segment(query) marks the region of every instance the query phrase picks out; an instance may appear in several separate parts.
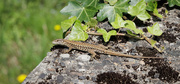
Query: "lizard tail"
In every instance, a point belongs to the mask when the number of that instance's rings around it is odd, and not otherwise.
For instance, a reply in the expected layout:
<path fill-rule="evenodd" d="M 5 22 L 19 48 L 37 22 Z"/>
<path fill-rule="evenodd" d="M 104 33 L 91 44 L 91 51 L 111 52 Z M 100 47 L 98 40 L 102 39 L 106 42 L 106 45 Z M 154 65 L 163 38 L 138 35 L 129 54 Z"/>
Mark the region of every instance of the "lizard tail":
<path fill-rule="evenodd" d="M 141 59 L 148 58 L 153 58 L 158 59 L 162 59 L 164 58 L 158 57 L 151 57 L 147 56 L 141 57 L 143 56 L 132 55 L 124 54 L 120 53 L 107 50 L 105 53 L 112 55 L 123 57 L 134 58 L 143 58 Z"/>

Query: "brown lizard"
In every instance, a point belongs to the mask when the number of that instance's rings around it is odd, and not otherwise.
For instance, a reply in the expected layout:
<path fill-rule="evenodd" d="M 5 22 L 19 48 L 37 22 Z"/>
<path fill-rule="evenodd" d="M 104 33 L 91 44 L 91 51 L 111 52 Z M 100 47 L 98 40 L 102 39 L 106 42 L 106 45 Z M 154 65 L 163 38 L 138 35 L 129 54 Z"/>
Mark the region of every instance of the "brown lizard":
<path fill-rule="evenodd" d="M 87 43 L 77 42 L 78 41 L 73 41 L 62 39 L 56 39 L 58 40 L 54 40 L 52 43 L 55 45 L 60 45 L 69 47 L 69 49 L 64 52 L 68 52 L 72 50 L 72 49 L 83 50 L 81 51 L 86 51 L 92 54 L 92 55 L 91 59 L 95 57 L 96 55 L 96 53 L 94 52 L 100 53 L 107 54 L 111 55 L 124 57 L 137 58 L 150 58 L 163 59 L 160 57 L 145 57 L 132 55 L 124 54 L 117 52 L 115 52 L 106 48 L 105 46 L 100 46 Z"/>

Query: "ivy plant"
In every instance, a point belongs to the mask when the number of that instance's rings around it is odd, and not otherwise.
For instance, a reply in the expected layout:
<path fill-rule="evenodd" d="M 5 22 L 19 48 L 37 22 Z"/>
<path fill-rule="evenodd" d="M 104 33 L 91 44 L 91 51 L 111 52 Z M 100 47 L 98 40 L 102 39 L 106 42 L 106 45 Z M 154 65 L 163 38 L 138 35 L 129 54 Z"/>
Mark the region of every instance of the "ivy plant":
<path fill-rule="evenodd" d="M 74 1 L 70 1 L 67 6 L 66 6 L 60 11 L 63 15 L 64 14 L 70 15 L 70 18 L 60 23 L 64 33 L 68 31 L 70 32 L 69 36 L 69 40 L 84 41 L 88 39 L 88 35 L 90 34 L 97 35 L 102 35 L 105 42 L 108 42 L 111 36 L 114 35 L 120 35 L 136 37 L 136 38 L 143 39 L 147 40 L 150 44 L 160 52 L 163 52 L 155 46 L 156 42 L 152 39 L 145 36 L 143 31 L 142 30 L 137 28 L 135 23 L 134 22 L 135 18 L 140 20 L 145 21 L 151 17 L 153 15 L 154 15 L 160 18 L 160 19 L 164 17 L 162 15 L 158 13 L 157 6 L 158 5 L 156 0 L 106 0 L 102 1 L 98 0 L 76 0 Z M 147 29 L 149 33 L 155 36 L 159 36 L 163 33 L 159 26 L 157 22 L 151 26 L 148 26 Z M 107 19 L 114 29 L 108 32 L 103 28 L 98 28 L 97 23 L 106 20 L 106 17 Z M 178 0 L 168 0 L 170 8 L 171 7 L 175 5 L 180 6 L 180 1 Z M 129 15 L 127 14 L 131 15 L 130 18 L 134 17 L 133 21 L 128 18 L 128 20 L 123 18 L 124 14 Z M 126 28 L 127 30 L 127 34 L 123 34 L 119 32 L 122 28 Z M 92 27 L 94 31 L 91 31 Z M 119 31 L 115 30 L 119 29 Z"/>

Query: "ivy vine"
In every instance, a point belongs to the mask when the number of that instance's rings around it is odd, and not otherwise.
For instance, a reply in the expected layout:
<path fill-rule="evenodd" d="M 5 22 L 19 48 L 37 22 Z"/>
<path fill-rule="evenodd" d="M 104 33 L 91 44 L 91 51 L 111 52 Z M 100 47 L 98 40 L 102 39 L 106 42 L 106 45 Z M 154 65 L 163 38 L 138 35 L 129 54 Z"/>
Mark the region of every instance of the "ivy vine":
<path fill-rule="evenodd" d="M 138 19 L 142 21 L 146 21 L 148 19 L 153 15 L 161 19 L 163 17 L 162 15 L 158 13 L 157 6 L 158 5 L 156 0 L 106 0 L 102 1 L 98 0 L 76 0 L 74 1 L 70 1 L 67 6 L 64 7 L 60 12 L 63 14 L 70 15 L 70 18 L 62 22 L 61 23 L 61 28 L 64 30 L 62 31 L 68 33 L 70 32 L 69 36 L 69 40 L 82 41 L 84 41 L 88 39 L 88 35 L 90 34 L 97 35 L 103 35 L 104 41 L 108 42 L 111 36 L 114 35 L 130 36 L 135 37 L 140 39 L 144 39 L 160 52 L 162 52 L 163 51 L 155 46 L 156 42 L 156 41 L 152 39 L 145 36 L 143 31 L 140 29 L 136 28 L 136 24 L 134 22 L 135 19 Z M 157 22 L 152 25 L 153 26 L 148 26 L 147 29 L 149 33 L 155 36 L 160 36 L 163 32 L 160 28 L 158 23 Z M 112 26 L 115 29 L 119 29 L 119 31 L 113 30 L 112 30 L 108 32 L 104 29 L 97 26 L 98 22 L 104 21 L 107 18 L 109 22 Z M 178 0 L 168 0 L 169 6 L 172 7 L 175 5 L 180 6 L 180 1 Z M 133 20 L 129 20 L 122 18 L 124 14 L 128 14 L 135 18 Z M 124 34 L 119 32 L 121 28 L 127 28 L 127 34 Z M 88 31 L 92 28 L 96 31 Z"/>

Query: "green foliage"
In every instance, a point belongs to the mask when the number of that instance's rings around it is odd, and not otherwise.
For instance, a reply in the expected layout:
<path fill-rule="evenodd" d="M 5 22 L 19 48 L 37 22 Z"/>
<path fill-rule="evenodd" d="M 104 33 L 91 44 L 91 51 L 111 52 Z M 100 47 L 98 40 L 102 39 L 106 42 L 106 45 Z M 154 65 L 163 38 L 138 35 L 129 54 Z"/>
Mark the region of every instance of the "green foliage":
<path fill-rule="evenodd" d="M 127 33 L 132 36 L 138 36 L 135 34 L 133 34 L 133 32 L 129 30 L 127 30 Z"/>
<path fill-rule="evenodd" d="M 83 27 L 81 26 L 81 22 L 78 20 L 76 20 L 75 25 L 73 27 L 69 37 L 69 40 L 84 41 L 88 38 L 88 34 L 83 30 L 88 29 L 86 27 L 88 26 Z"/>
<path fill-rule="evenodd" d="M 111 24 L 113 27 L 113 28 L 117 29 L 123 27 L 124 27 L 126 22 L 118 15 L 120 14 L 116 14 L 116 17 L 114 22 L 111 22 Z"/>
<path fill-rule="evenodd" d="M 132 6 L 134 6 L 140 1 L 142 0 L 131 0 L 129 4 Z"/>
<path fill-rule="evenodd" d="M 168 13 L 168 11 L 166 9 L 165 12 L 166 16 Z"/>
<path fill-rule="evenodd" d="M 72 26 L 74 27 L 73 28 L 70 35 L 72 40 L 86 40 L 88 37 L 86 32 L 92 28 L 95 28 L 95 31 L 98 23 L 99 22 L 104 20 L 107 18 L 112 27 L 116 29 L 123 28 L 128 28 L 127 33 L 132 36 L 138 36 L 135 34 L 143 35 L 144 33 L 141 29 L 137 29 L 136 26 L 137 25 L 133 22 L 136 18 L 137 17 L 139 19 L 143 21 L 144 21 L 150 18 L 151 17 L 148 12 L 160 18 L 164 18 L 163 17 L 162 15 L 158 13 L 157 6 L 157 1 L 155 0 L 111 0 L 104 0 L 104 2 L 103 2 L 99 0 L 77 0 L 69 2 L 68 6 L 67 6 L 61 10 L 61 13 L 65 14 L 69 14 L 72 16 L 76 16 L 78 20 L 83 21 L 84 21 L 86 25 L 85 24 L 82 28 L 78 22 L 78 26 L 79 27 L 75 27 L 76 25 L 73 26 L 73 23 L 73 22 L 66 27 L 65 28 L 65 32 L 68 28 L 68 27 Z M 153 25 L 153 27 L 148 27 L 148 32 L 152 34 L 153 35 L 157 35 L 157 36 L 162 34 L 162 32 L 159 27 L 157 22 Z M 108 41 L 112 33 L 113 36 L 114 34 L 112 32 L 108 32 L 107 34 L 106 30 L 105 30 L 101 28 L 96 32 L 102 33 L 105 41 L 106 42 Z M 127 13 L 131 15 L 136 17 L 133 19 L 133 21 L 129 20 L 123 20 L 122 15 L 123 17 L 123 13 Z M 176 5 L 172 4 L 178 1 L 177 0 L 173 1 L 172 0 L 168 0 L 170 4 Z M 97 20 L 93 18 L 96 13 L 98 15 L 96 16 Z M 75 34 L 80 34 L 76 36 Z M 178 3 L 175 4 L 177 5 Z M 69 22 L 64 22 L 67 23 Z M 84 24 L 83 22 L 82 25 Z M 81 39 L 80 37 L 81 35 Z"/>
<path fill-rule="evenodd" d="M 55 31 L 53 27 L 58 24 L 63 20 L 67 19 L 68 17 L 63 15 L 59 13 L 59 9 L 66 5 L 66 4 L 68 0 L 52 0 L 54 1 L 48 0 L 1 0 L 0 3 L 0 56 L 0 64 L 1 68 L 0 75 L 0 84 L 20 84 L 16 79 L 17 75 L 24 74 L 28 75 L 43 59 L 50 50 L 52 46 L 51 41 L 58 38 L 63 38 L 62 34 L 64 33 L 61 31 Z"/>
<path fill-rule="evenodd" d="M 168 0 L 169 4 L 169 7 L 173 7 L 175 5 L 180 6 L 180 0 Z"/>
<path fill-rule="evenodd" d="M 164 17 L 162 15 L 158 13 L 157 6 L 157 2 L 155 2 L 154 7 L 154 9 L 153 14 L 160 18 Z"/>
<path fill-rule="evenodd" d="M 151 27 L 147 27 L 149 33 L 151 33 L 153 35 L 160 36 L 163 32 L 160 28 L 158 23 L 156 23 Z"/>
<path fill-rule="evenodd" d="M 69 19 L 61 22 L 61 25 L 63 32 L 66 32 L 73 24 L 76 20 L 77 18 L 74 16 Z"/>
<path fill-rule="evenodd" d="M 151 11 L 153 11 L 155 8 L 155 3 L 154 2 L 151 2 L 147 3 L 147 5 L 146 10 Z M 156 2 L 156 4 L 157 4 L 157 3 Z M 157 7 L 156 6 L 156 8 L 157 8 Z"/>
<path fill-rule="evenodd" d="M 111 36 L 113 35 L 117 35 L 116 31 L 114 30 L 112 30 L 108 32 L 104 29 L 98 29 L 98 31 L 96 32 L 103 34 L 104 41 L 107 42 L 108 42 Z"/>
<path fill-rule="evenodd" d="M 98 23 L 98 21 L 96 19 L 92 18 L 91 19 L 89 22 L 85 23 L 91 27 L 95 27 Z"/>
<path fill-rule="evenodd" d="M 150 39 L 151 46 L 154 47 L 157 42 L 158 41 L 156 41 L 152 39 Z"/>
<path fill-rule="evenodd" d="M 139 2 L 142 0 L 131 0 L 130 5 L 134 6 Z M 146 3 L 154 2 L 156 0 L 145 0 Z"/>
<path fill-rule="evenodd" d="M 76 16 L 78 20 L 87 22 L 90 21 L 90 17 L 91 18 L 96 14 L 97 10 L 95 7 L 91 6 L 89 6 L 85 7 L 74 1 L 70 1 L 68 4 L 68 6 L 64 7 L 60 12 L 64 14 L 68 14 L 72 16 Z"/>
<path fill-rule="evenodd" d="M 97 7 L 98 1 L 100 0 L 75 0 L 81 3 L 83 7 L 94 6 L 92 7 Z"/>
<path fill-rule="evenodd" d="M 137 34 L 143 34 L 143 31 L 139 29 L 137 29 L 135 23 L 129 20 L 124 21 L 128 24 L 124 25 L 126 26 L 124 27 L 132 30 Z"/>
<path fill-rule="evenodd" d="M 129 3 L 128 5 L 129 0 L 120 0 L 113 6 L 108 5 L 110 4 L 103 5 L 105 6 L 101 9 L 100 9 L 98 14 L 97 15 L 98 21 L 102 21 L 106 18 L 108 18 L 109 22 L 113 22 L 115 19 L 116 13 L 120 15 L 121 17 L 123 12 L 127 12 L 127 7 L 128 9 Z"/>
<path fill-rule="evenodd" d="M 117 1 L 118 0 L 104 0 L 108 2 L 109 2 L 110 5 L 114 5 Z"/>
<path fill-rule="evenodd" d="M 146 2 L 143 0 L 139 1 L 135 6 L 129 6 L 128 9 L 128 13 L 133 16 L 137 16 L 139 19 L 144 21 L 145 20 L 149 19 L 150 17 L 150 16 L 146 10 Z"/>

